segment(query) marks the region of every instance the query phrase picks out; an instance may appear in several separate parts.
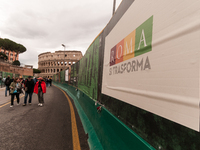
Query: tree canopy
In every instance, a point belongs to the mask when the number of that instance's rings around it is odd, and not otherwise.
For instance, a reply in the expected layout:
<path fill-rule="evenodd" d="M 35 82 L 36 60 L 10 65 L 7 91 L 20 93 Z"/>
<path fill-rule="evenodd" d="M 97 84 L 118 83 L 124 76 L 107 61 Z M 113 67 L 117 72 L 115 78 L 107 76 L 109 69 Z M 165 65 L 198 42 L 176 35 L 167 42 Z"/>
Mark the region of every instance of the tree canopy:
<path fill-rule="evenodd" d="M 0 47 L 1 47 L 6 50 L 9 50 L 14 51 L 20 53 L 22 53 L 26 51 L 26 48 L 24 46 L 13 41 L 5 38 L 5 39 L 0 38 Z"/>
<path fill-rule="evenodd" d="M 11 64 L 15 65 L 20 66 L 20 62 L 17 60 L 16 60 Z"/>
<path fill-rule="evenodd" d="M 0 59 L 2 59 L 7 60 L 8 58 L 4 53 L 0 52 Z"/>
<path fill-rule="evenodd" d="M 33 73 L 41 73 L 41 71 L 37 69 L 33 68 Z"/>

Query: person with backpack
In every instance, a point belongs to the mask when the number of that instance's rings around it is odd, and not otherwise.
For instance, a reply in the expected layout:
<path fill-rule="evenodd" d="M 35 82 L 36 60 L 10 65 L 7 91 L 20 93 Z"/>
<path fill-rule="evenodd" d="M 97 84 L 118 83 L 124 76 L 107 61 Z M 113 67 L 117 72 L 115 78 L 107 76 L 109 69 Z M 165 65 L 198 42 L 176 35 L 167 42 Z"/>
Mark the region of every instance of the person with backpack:
<path fill-rule="evenodd" d="M 10 94 L 10 88 L 9 87 L 11 83 L 10 75 L 8 75 L 5 81 L 6 88 L 5 89 L 5 97 L 7 97 L 7 92 L 9 89 L 9 96 Z"/>
<path fill-rule="evenodd" d="M 32 80 L 30 75 L 28 78 L 28 79 L 25 80 L 24 85 L 25 93 L 24 102 L 23 106 L 26 106 L 27 100 L 28 94 L 29 96 L 29 104 L 31 104 L 33 91 L 34 89 L 34 84 L 35 86 L 33 79 Z"/>

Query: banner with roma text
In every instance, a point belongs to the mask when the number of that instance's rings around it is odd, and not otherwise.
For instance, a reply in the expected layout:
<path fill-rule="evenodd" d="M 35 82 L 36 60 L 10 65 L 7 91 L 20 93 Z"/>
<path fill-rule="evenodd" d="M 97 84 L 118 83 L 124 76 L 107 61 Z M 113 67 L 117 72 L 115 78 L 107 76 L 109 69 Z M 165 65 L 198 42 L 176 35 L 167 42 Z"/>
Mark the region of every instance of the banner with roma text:
<path fill-rule="evenodd" d="M 170 120 L 197 131 L 199 131 L 199 89 L 200 78 L 199 74 L 200 70 L 199 66 L 200 28 L 200 13 L 196 13 L 200 11 L 200 1 L 193 0 L 189 1 L 175 0 L 177 1 L 141 0 L 133 2 L 133 3 L 111 31 L 105 38 L 104 61 L 103 70 L 102 93 L 153 113 Z"/>

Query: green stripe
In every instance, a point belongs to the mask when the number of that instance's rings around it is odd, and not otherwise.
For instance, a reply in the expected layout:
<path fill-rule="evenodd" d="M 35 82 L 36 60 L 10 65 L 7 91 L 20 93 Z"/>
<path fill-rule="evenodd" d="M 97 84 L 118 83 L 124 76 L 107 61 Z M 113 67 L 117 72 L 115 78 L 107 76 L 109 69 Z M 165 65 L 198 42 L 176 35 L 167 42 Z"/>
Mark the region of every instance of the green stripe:
<path fill-rule="evenodd" d="M 103 150 L 102 146 L 100 142 L 92 125 L 88 118 L 84 112 L 82 108 L 79 104 L 78 101 L 74 95 L 68 90 L 70 87 L 71 86 L 66 86 L 66 84 L 63 88 L 63 85 L 59 84 L 54 82 L 53 84 L 64 90 L 73 100 L 76 107 L 81 120 L 86 134 L 88 133 L 89 137 L 88 142 L 90 149 L 91 150 Z"/>
<path fill-rule="evenodd" d="M 154 148 L 129 128 L 116 117 L 103 107 L 101 113 L 97 113 L 97 107 L 100 105 L 95 105 L 95 101 L 90 98 L 84 93 L 80 91 L 75 91 L 77 90 L 73 87 L 66 84 L 63 84 L 53 83 L 57 86 L 65 90 L 74 101 L 75 105 L 76 106 L 82 122 L 86 133 L 88 133 L 89 137 L 88 141 L 90 146 L 90 149 L 94 149 L 94 150 L 98 149 L 113 150 L 131 150 L 135 149 L 144 150 L 154 150 Z"/>

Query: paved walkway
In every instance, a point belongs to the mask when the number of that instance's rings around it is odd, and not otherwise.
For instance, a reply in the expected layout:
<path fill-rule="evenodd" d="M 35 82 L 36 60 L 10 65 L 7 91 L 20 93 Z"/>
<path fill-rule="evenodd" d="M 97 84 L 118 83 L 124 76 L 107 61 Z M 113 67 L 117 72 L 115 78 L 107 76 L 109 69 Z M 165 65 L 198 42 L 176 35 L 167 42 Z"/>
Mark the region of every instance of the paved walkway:
<path fill-rule="evenodd" d="M 44 96 L 44 100 L 45 102 L 43 107 L 38 107 L 38 99 L 36 94 L 33 94 L 32 101 L 32 105 L 23 106 L 24 95 L 20 93 L 20 105 L 16 105 L 16 100 L 14 103 L 14 107 L 10 108 L 10 96 L 5 97 L 5 88 L 0 88 L 0 150 L 76 150 L 89 150 L 89 146 L 87 142 L 88 135 L 86 135 L 76 109 L 73 103 L 65 92 L 58 88 L 54 86 L 47 88 L 47 92 Z"/>
<path fill-rule="evenodd" d="M 5 86 L 4 88 L 0 88 L 0 105 L 2 105 L 3 104 L 11 101 L 11 96 L 10 98 L 8 90 L 7 92 L 7 97 L 5 97 Z"/>

